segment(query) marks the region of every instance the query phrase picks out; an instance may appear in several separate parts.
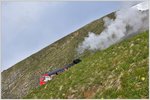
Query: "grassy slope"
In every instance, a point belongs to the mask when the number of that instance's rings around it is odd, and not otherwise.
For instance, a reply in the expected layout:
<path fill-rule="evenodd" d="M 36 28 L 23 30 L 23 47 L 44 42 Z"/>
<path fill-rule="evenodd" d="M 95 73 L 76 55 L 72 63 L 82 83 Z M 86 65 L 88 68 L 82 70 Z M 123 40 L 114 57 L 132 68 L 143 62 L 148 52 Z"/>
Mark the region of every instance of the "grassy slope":
<path fill-rule="evenodd" d="M 32 92 L 25 97 L 26 98 L 148 98 L 148 32 L 144 32 L 144 33 L 139 34 L 136 36 L 121 42 L 115 45 L 114 45 L 103 51 L 99 51 L 94 54 L 87 57 L 83 57 L 81 63 L 77 65 L 76 65 L 67 71 L 57 76 L 51 81 L 47 84 L 31 91 Z"/>
<path fill-rule="evenodd" d="M 2 72 L 2 98 L 21 98 L 28 93 L 30 89 L 37 87 L 39 84 L 39 77 L 44 73 L 47 71 L 52 70 L 56 68 L 61 67 L 66 64 L 70 63 L 73 59 L 77 58 L 76 53 L 76 49 L 79 43 L 81 43 L 82 40 L 83 42 L 84 37 L 87 36 L 87 35 L 89 31 L 94 32 L 97 34 L 101 32 L 104 28 L 103 26 L 103 22 L 102 18 L 100 18 L 90 23 L 76 31 L 68 35 L 45 48 L 34 54 L 24 60 L 20 62 L 8 69 Z M 114 13 L 110 13 L 112 14 L 106 15 L 111 18 L 115 18 L 114 15 Z M 86 56 L 86 55 L 87 54 L 83 55 Z"/>

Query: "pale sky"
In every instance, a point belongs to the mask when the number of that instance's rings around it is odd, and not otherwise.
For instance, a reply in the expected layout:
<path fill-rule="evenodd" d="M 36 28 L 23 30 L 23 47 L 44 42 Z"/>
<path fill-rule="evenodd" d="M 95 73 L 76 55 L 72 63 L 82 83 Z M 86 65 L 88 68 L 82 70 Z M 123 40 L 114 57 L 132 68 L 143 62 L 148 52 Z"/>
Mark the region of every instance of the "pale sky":
<path fill-rule="evenodd" d="M 1 70 L 4 70 L 8 68 L 22 60 L 54 42 L 59 39 L 78 29 L 94 20 L 95 20 L 103 16 L 112 12 L 128 6 L 132 3 L 130 2 L 118 2 L 120 1 L 112 2 L 108 1 L 104 2 L 100 1 L 93 1 L 95 2 L 89 1 L 84 1 L 64 2 L 66 1 L 60 2 L 9 2 L 3 1 L 2 4 L 2 32 L 1 36 L 2 40 L 2 51 L 1 56 L 2 54 L 2 59 Z"/>

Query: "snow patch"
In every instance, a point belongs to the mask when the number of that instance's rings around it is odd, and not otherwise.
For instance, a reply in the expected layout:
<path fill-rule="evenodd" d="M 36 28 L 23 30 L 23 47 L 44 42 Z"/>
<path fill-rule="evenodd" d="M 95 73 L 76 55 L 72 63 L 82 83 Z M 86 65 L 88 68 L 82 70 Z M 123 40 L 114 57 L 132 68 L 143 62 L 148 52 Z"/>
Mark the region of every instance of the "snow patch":
<path fill-rule="evenodd" d="M 142 11 L 150 9 L 149 8 L 148 3 L 150 2 L 146 1 L 147 2 L 143 2 L 136 5 L 131 8 L 135 8 Z"/>

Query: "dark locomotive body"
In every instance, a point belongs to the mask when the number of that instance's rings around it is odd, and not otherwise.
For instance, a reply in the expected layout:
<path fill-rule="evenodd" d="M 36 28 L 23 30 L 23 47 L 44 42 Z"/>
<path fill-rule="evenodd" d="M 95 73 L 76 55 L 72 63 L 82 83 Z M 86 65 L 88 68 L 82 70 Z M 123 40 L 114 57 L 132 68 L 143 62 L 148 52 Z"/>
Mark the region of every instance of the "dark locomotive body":
<path fill-rule="evenodd" d="M 42 85 L 46 84 L 47 81 L 51 80 L 53 76 L 58 75 L 58 74 L 63 72 L 69 68 L 75 65 L 76 64 L 77 64 L 82 61 L 79 59 L 75 59 L 75 61 L 74 59 L 72 63 L 67 65 L 62 68 L 60 68 L 56 70 L 52 71 L 42 75 L 42 77 L 40 79 L 40 85 Z"/>

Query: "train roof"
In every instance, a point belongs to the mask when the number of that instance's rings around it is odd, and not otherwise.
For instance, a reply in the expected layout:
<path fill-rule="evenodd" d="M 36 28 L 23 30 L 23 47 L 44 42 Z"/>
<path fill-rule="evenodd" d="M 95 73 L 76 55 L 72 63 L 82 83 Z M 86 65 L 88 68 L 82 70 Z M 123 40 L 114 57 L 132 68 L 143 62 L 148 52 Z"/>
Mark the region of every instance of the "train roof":
<path fill-rule="evenodd" d="M 48 75 L 52 75 L 57 73 L 58 72 L 64 71 L 64 68 L 61 68 L 57 69 L 53 71 L 48 73 Z"/>
<path fill-rule="evenodd" d="M 78 63 L 82 61 L 79 59 L 75 59 L 75 61 L 74 59 L 72 63 L 67 65 L 62 68 L 57 69 L 48 73 L 48 75 L 52 75 L 58 73 L 56 72 L 60 72 L 64 71 L 65 68 L 69 68 L 69 67 L 73 66 L 73 65 Z"/>

